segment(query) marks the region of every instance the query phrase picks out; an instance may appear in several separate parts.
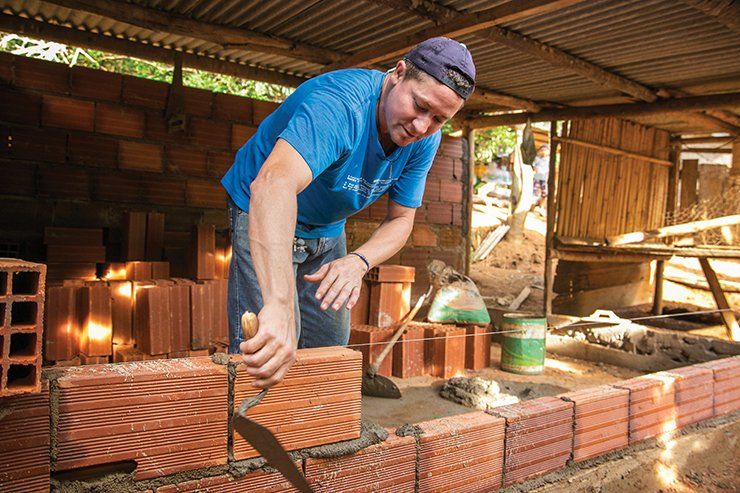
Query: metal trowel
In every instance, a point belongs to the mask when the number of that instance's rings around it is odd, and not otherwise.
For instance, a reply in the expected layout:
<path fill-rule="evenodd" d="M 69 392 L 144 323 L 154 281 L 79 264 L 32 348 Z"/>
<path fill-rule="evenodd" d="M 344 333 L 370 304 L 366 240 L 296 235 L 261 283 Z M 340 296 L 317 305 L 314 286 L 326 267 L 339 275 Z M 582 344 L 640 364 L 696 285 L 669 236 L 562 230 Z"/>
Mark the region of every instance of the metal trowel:
<path fill-rule="evenodd" d="M 248 410 L 259 403 L 269 390 L 265 388 L 256 396 L 244 398 L 233 419 L 234 430 L 252 446 L 272 467 L 276 469 L 298 490 L 303 493 L 313 493 L 312 489 L 303 475 L 298 469 L 292 459 L 270 430 L 247 417 Z M 248 340 L 258 332 L 258 320 L 256 314 L 246 311 L 241 318 L 241 325 L 244 339 Z"/>
<path fill-rule="evenodd" d="M 388 378 L 377 374 L 378 369 L 386 357 L 392 350 L 396 343 L 405 332 L 408 325 L 413 319 L 432 292 L 433 286 L 430 285 L 428 291 L 418 299 L 414 307 L 401 319 L 400 324 L 392 337 L 378 357 L 373 363 L 369 365 L 366 371 L 363 375 L 361 387 L 362 395 L 376 397 L 397 399 L 401 397 L 401 393 L 396 384 Z"/>

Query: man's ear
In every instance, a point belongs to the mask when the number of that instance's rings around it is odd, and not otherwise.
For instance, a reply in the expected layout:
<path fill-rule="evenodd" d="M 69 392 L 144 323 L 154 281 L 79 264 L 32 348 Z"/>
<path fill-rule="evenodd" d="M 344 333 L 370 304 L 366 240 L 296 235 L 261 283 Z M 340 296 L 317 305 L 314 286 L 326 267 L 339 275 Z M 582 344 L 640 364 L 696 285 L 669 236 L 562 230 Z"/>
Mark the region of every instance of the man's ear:
<path fill-rule="evenodd" d="M 407 66 L 405 60 L 401 59 L 397 63 L 395 67 L 392 72 L 392 75 L 399 81 L 403 79 L 406 74 L 407 70 Z"/>

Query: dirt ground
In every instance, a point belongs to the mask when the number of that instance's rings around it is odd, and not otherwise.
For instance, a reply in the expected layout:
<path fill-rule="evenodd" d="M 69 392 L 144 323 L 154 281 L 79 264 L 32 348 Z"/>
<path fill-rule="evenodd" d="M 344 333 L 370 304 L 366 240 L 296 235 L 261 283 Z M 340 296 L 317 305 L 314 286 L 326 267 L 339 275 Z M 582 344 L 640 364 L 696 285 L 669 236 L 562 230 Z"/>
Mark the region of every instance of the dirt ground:
<path fill-rule="evenodd" d="M 573 390 L 601 385 L 633 377 L 643 373 L 634 370 L 554 355 L 548 355 L 545 371 L 540 375 L 521 375 L 505 372 L 499 369 L 500 353 L 500 345 L 493 343 L 491 367 L 476 371 L 466 370 L 463 375 L 497 381 L 505 393 L 515 395 L 521 400 L 527 400 L 549 395 L 555 395 Z M 416 423 L 441 417 L 471 412 L 472 409 L 441 398 L 438 393 L 446 380 L 426 376 L 406 379 L 392 379 L 399 387 L 402 393 L 402 398 L 397 400 L 368 397 L 363 397 L 363 417 L 386 427 L 398 427 L 407 423 Z"/>

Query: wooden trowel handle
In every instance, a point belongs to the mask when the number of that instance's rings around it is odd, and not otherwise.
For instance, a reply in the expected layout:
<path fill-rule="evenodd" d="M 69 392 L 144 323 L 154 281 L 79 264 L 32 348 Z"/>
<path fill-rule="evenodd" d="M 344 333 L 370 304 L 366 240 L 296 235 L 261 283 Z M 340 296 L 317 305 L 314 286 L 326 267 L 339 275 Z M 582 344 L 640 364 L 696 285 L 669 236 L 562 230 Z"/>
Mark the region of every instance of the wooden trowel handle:
<path fill-rule="evenodd" d="M 252 338 L 257 334 L 259 326 L 257 315 L 254 313 L 249 311 L 245 311 L 241 318 L 241 326 L 244 339 L 248 340 Z"/>

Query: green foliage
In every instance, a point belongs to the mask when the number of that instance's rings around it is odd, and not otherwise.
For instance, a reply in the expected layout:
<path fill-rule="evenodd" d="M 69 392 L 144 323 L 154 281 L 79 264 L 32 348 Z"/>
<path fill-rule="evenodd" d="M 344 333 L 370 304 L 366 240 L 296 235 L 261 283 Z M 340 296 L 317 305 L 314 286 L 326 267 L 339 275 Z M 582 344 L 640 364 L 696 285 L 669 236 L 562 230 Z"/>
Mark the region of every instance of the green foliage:
<path fill-rule="evenodd" d="M 502 155 L 508 155 L 513 151 L 516 144 L 516 133 L 513 128 L 506 126 L 501 126 L 485 130 L 480 130 L 476 132 L 476 149 L 475 153 L 476 162 L 480 162 L 486 164 L 490 163 L 495 157 Z"/>
<path fill-rule="evenodd" d="M 76 65 L 170 83 L 172 79 L 174 68 L 166 64 L 111 54 L 95 50 L 87 50 L 58 43 L 44 41 L 11 34 L 0 33 L 0 51 L 6 51 L 18 55 L 62 63 L 72 66 Z M 247 80 L 231 76 L 184 68 L 183 73 L 183 85 L 212 91 L 232 94 L 262 100 L 281 102 L 293 92 L 292 88 L 251 80 Z"/>

